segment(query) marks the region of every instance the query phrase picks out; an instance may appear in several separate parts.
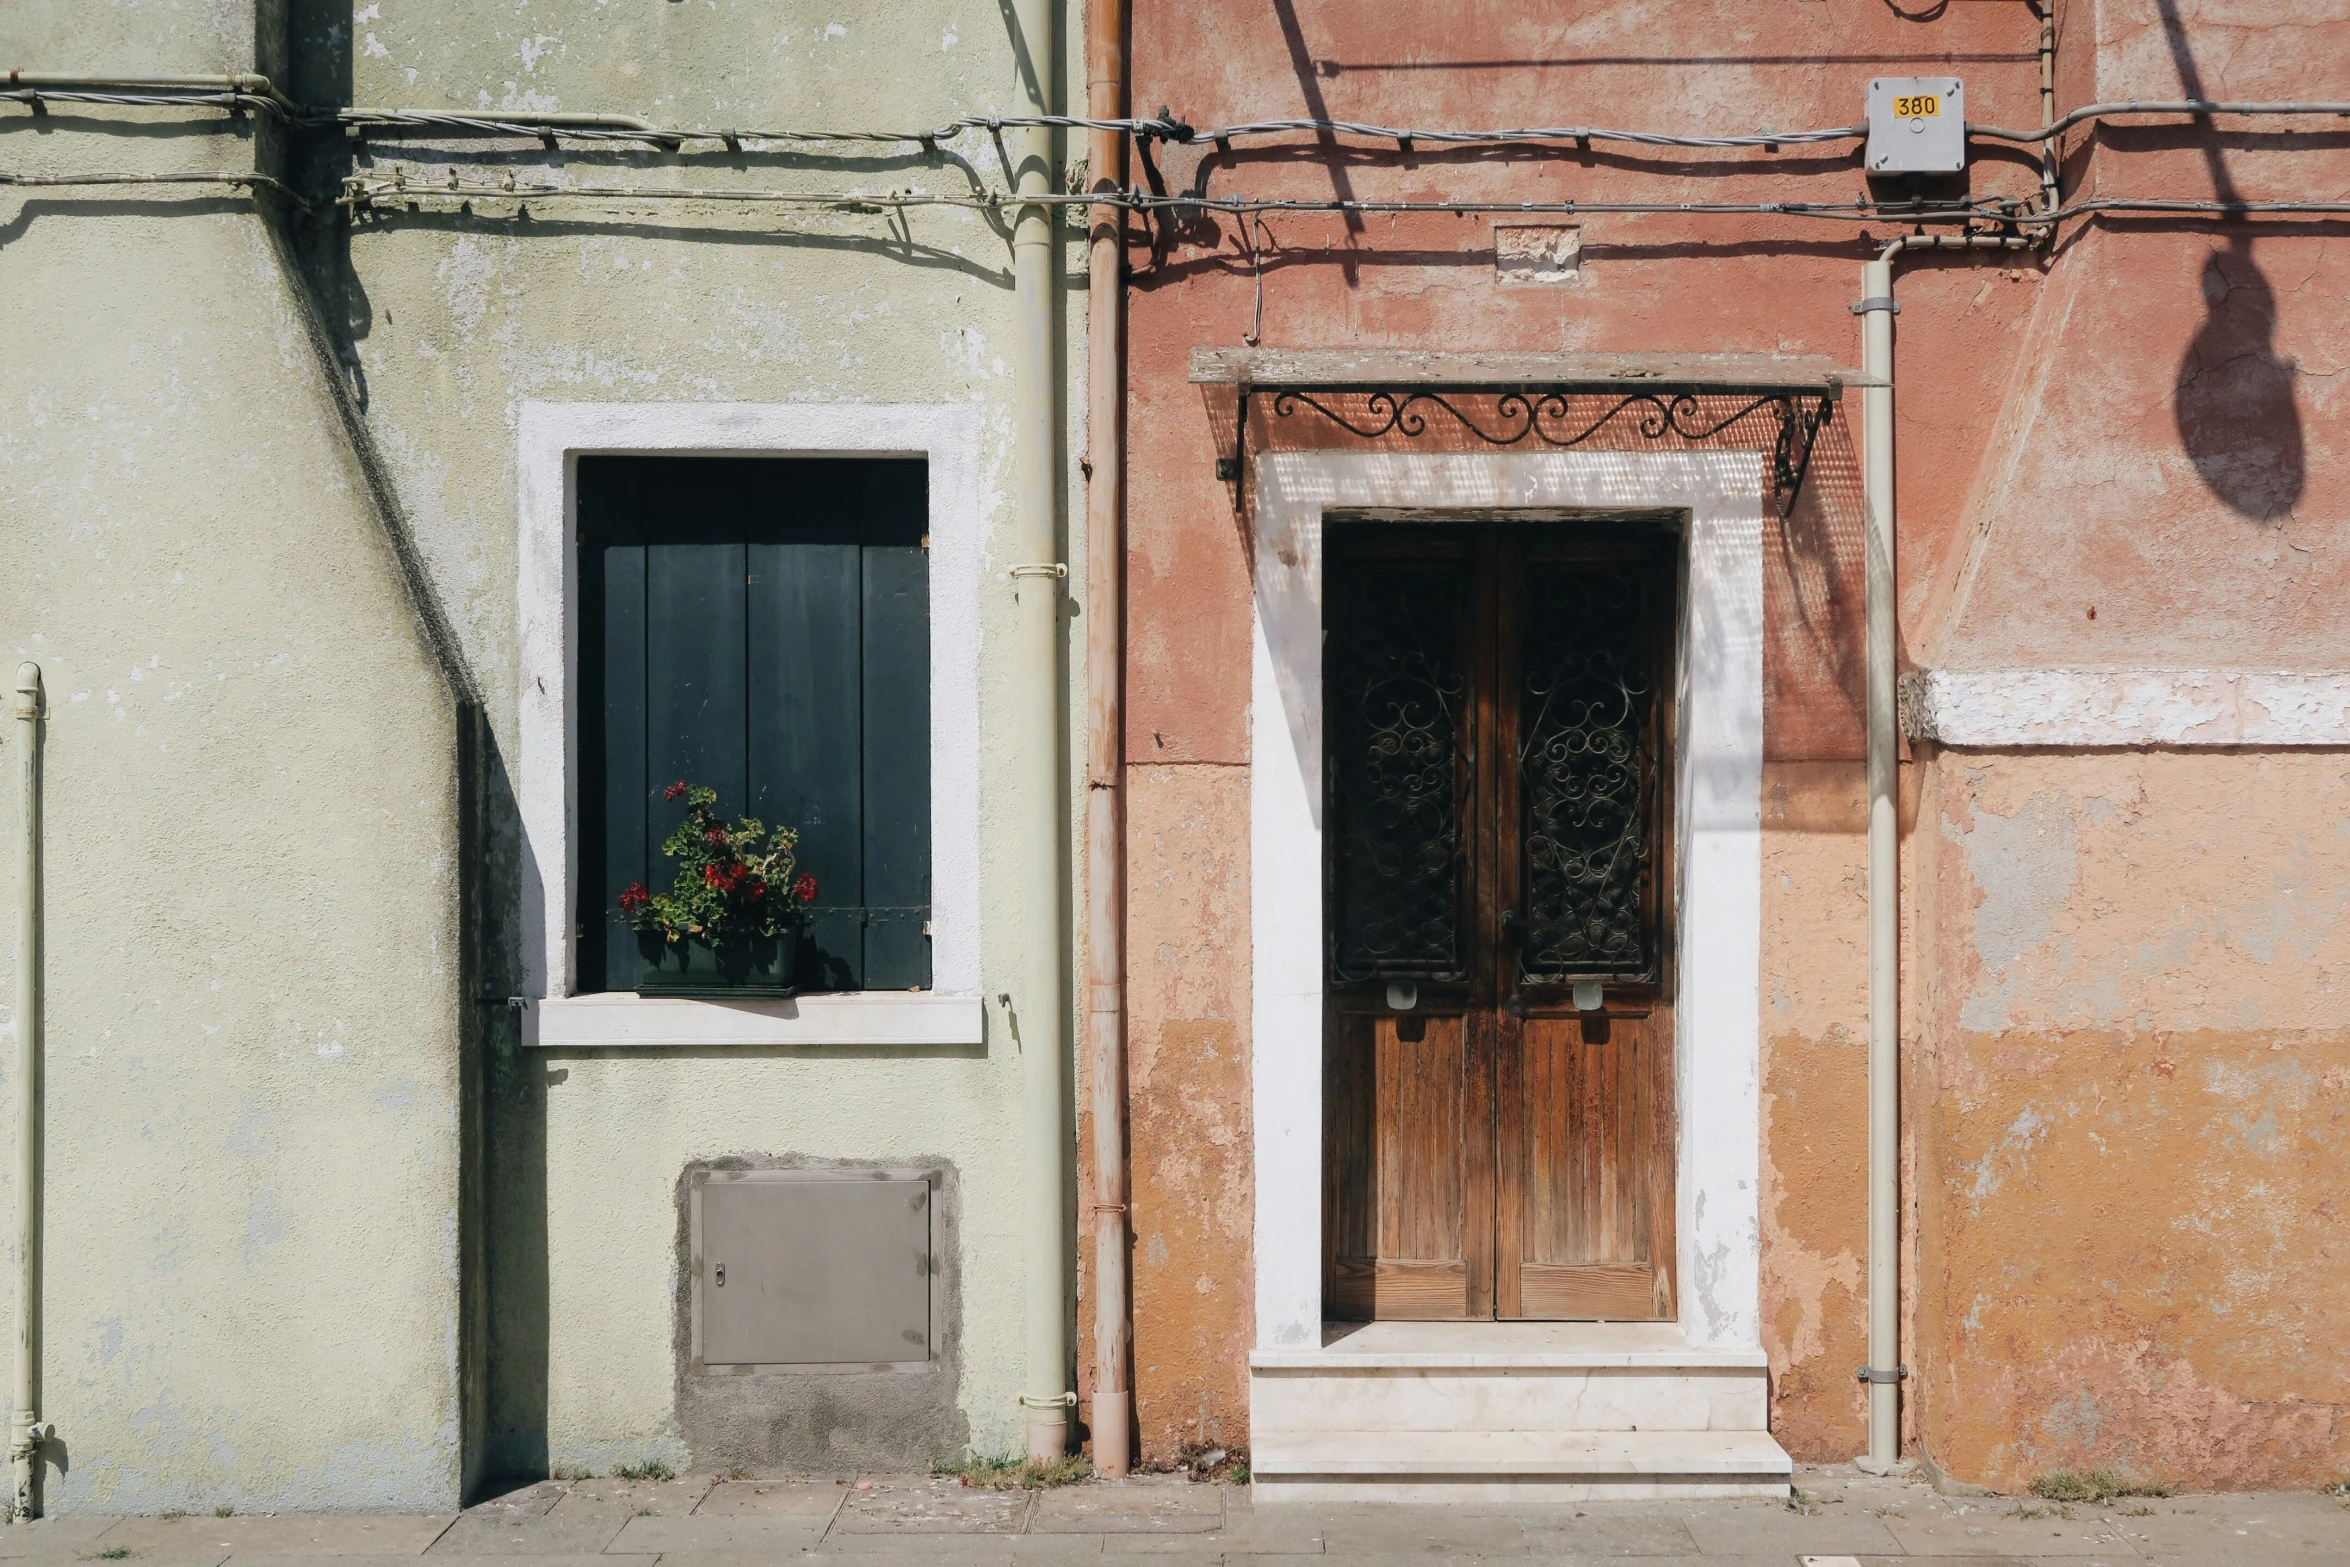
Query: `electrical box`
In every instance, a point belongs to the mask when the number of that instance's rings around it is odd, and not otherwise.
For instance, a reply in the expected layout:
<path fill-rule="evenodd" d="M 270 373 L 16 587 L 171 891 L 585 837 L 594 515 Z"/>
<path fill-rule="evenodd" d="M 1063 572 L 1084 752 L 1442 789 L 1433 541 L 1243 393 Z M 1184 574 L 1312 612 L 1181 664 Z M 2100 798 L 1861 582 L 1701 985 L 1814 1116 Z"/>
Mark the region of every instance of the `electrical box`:
<path fill-rule="evenodd" d="M 1966 168 L 1965 118 L 1962 80 L 1954 78 L 1888 78 L 1871 81 L 1868 92 L 1866 168 L 1870 175 L 1946 173 L 1961 172 Z"/>
<path fill-rule="evenodd" d="M 931 1360 L 933 1185 L 921 1171 L 695 1171 L 691 1188 L 692 1356 L 697 1372 L 784 1368 L 919 1369 Z"/>

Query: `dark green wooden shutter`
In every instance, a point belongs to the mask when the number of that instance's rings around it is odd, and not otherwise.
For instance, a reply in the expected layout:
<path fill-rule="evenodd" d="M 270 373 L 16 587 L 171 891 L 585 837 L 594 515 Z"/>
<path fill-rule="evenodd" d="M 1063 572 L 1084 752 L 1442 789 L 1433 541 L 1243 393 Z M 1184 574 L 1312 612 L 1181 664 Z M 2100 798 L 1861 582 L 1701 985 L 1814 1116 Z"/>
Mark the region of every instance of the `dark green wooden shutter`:
<path fill-rule="evenodd" d="M 766 822 L 795 824 L 801 833 L 800 866 L 816 879 L 820 893 L 801 956 L 804 987 L 864 989 L 863 934 L 856 911 L 862 901 L 863 804 L 860 787 L 863 721 L 859 698 L 860 550 L 854 542 L 754 545 L 750 573 L 752 702 L 748 716 L 753 764 L 753 812 Z"/>
<path fill-rule="evenodd" d="M 800 969 L 803 989 L 917 989 L 930 985 L 929 669 L 926 475 L 919 460 L 585 458 L 580 461 L 583 716 L 580 989 L 630 989 L 636 942 L 614 899 L 633 880 L 662 890 L 676 874 L 658 846 L 682 814 L 660 791 L 678 778 L 716 787 L 722 810 L 800 829 L 802 866 L 819 884 Z"/>
<path fill-rule="evenodd" d="M 869 543 L 863 548 L 863 770 L 867 988 L 912 989 L 930 985 L 928 922 L 930 915 L 929 645 L 927 552 L 919 546 Z"/>
<path fill-rule="evenodd" d="M 583 731 L 581 752 L 583 822 L 599 822 L 602 832 L 585 836 L 579 860 L 585 893 L 577 947 L 581 989 L 628 988 L 633 982 L 636 946 L 633 933 L 613 902 L 622 889 L 647 877 L 650 854 L 647 831 L 652 782 L 646 759 L 645 678 L 646 548 L 640 543 L 591 548 L 583 575 L 583 603 L 582 678 L 588 689 L 583 730 L 594 727 L 601 744 L 591 746 Z M 600 772 L 590 759 L 601 754 Z"/>

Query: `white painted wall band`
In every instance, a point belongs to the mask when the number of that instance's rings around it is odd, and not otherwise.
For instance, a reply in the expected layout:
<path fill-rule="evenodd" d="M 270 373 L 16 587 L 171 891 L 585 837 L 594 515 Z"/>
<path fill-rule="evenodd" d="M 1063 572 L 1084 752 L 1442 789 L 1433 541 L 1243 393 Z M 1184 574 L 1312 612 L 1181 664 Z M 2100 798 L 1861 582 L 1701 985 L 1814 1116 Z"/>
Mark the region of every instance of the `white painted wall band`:
<path fill-rule="evenodd" d="M 2310 747 L 2350 746 L 2350 672 L 2290 672 L 2250 669 L 2105 669 L 2015 668 L 1912 671 L 1900 683 L 1903 728 L 1910 737 L 1958 747 L 2041 747 L 2190 746 Z"/>

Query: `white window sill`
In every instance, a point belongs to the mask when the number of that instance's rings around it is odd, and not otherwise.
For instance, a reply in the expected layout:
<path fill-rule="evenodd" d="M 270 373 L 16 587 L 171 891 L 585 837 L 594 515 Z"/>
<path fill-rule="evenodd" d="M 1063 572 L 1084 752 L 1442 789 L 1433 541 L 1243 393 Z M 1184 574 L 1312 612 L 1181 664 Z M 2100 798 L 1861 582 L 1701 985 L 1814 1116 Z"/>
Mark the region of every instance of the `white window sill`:
<path fill-rule="evenodd" d="M 543 999 L 530 1005 L 524 1019 L 523 1044 L 543 1048 L 643 1048 L 856 1045 L 879 1046 L 953 1045 L 974 1046 L 983 1043 L 982 998 L 911 992 L 854 992 L 814 994 L 788 1000 L 724 1000 L 685 998 L 646 998 L 623 992 Z"/>

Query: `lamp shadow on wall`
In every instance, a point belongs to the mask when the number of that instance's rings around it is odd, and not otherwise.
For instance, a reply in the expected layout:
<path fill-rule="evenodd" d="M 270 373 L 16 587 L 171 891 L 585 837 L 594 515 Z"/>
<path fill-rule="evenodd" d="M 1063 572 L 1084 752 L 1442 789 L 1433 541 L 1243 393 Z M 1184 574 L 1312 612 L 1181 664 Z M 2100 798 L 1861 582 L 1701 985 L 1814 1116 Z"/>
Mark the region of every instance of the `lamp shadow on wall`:
<path fill-rule="evenodd" d="M 2206 314 L 2181 359 L 2173 397 L 2174 422 L 2182 445 L 2207 489 L 2235 512 L 2251 520 L 2275 524 L 2287 520 L 2300 500 L 2306 480 L 2305 445 L 2296 396 L 2297 363 L 2278 354 L 2274 339 L 2276 305 L 2269 281 L 2253 256 L 2250 237 L 2240 236 L 2208 257 L 2199 280 Z"/>
<path fill-rule="evenodd" d="M 2205 316 L 2182 358 L 2173 393 L 2174 422 L 2182 445 L 2209 492 L 2239 515 L 2274 525 L 2290 518 L 2307 479 L 2305 449 L 2295 391 L 2297 364 L 2278 355 L 2274 342 L 2275 294 L 2253 255 L 2253 237 L 2240 226 L 2230 236 L 2227 250 L 2209 255 L 2200 277 Z M 2200 101 L 2208 96 L 2174 0 L 2157 0 L 2157 7 L 2185 98 Z M 2229 202 L 2241 200 L 2214 126 L 2207 119 L 2195 125 L 2194 139 L 2204 158 L 2216 199 Z"/>

